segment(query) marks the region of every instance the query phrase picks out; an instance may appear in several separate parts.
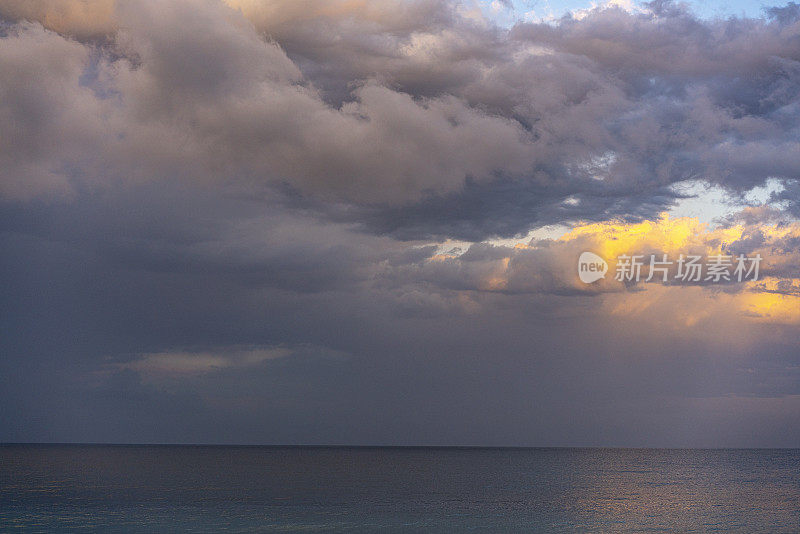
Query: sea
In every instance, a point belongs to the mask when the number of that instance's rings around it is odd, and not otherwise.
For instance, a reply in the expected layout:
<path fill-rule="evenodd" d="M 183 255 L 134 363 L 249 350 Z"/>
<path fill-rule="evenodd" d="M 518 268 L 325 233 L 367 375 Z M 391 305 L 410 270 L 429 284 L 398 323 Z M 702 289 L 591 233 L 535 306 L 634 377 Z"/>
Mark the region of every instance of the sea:
<path fill-rule="evenodd" d="M 800 532 L 800 450 L 540 448 L 454 448 L 69 445 L 0 445 L 0 532 L 443 532 Z"/>

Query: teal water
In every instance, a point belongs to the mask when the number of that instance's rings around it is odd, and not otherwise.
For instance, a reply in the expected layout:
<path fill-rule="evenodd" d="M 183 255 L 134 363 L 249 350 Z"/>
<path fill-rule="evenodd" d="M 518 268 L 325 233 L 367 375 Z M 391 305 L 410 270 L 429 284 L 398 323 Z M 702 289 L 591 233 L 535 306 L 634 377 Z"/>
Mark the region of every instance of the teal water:
<path fill-rule="evenodd" d="M 800 450 L 525 449 L 445 448 L 314 448 L 299 447 L 0 445 L 0 531 L 223 532 L 663 532 L 800 532 Z"/>

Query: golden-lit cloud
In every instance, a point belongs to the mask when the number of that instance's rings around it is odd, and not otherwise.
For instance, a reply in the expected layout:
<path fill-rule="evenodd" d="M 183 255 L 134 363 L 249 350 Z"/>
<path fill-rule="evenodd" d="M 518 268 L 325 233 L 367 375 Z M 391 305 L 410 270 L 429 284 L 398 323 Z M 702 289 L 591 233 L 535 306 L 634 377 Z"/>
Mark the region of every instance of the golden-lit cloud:
<path fill-rule="evenodd" d="M 800 297 L 796 294 L 790 294 L 761 291 L 751 286 L 750 290 L 736 296 L 732 299 L 739 310 L 753 320 L 767 323 L 800 324 Z"/>
<path fill-rule="evenodd" d="M 643 313 L 647 308 L 656 307 L 665 319 L 671 317 L 676 323 L 691 327 L 713 318 L 732 314 L 750 321 L 784 324 L 800 324 L 800 299 L 797 292 L 800 273 L 796 268 L 800 254 L 796 244 L 800 234 L 800 225 L 796 222 L 769 224 L 734 224 L 726 227 L 712 228 L 695 218 L 670 218 L 664 214 L 657 220 L 635 224 L 613 223 L 601 223 L 579 226 L 561 238 L 565 244 L 584 238 L 595 245 L 602 255 L 610 261 L 623 254 L 667 254 L 673 261 L 681 254 L 696 254 L 705 257 L 721 254 L 732 255 L 743 252 L 750 256 L 759 255 L 763 257 L 759 281 L 751 280 L 725 287 L 713 284 L 691 288 L 647 283 L 636 286 L 643 291 L 630 291 L 612 296 L 613 313 L 627 316 Z M 659 307 L 660 300 L 667 304 Z"/>
<path fill-rule="evenodd" d="M 707 223 L 701 223 L 699 219 L 690 217 L 671 218 L 666 214 L 662 214 L 660 218 L 653 220 L 646 220 L 639 223 L 603 222 L 579 225 L 560 238 L 560 241 L 567 242 L 585 239 L 596 246 L 599 254 L 608 259 L 615 258 L 623 254 L 641 254 L 652 250 L 668 254 L 701 252 L 705 254 L 719 253 L 724 246 L 741 238 L 744 228 L 740 225 L 710 230 Z"/>
<path fill-rule="evenodd" d="M 747 210 L 729 224 L 714 227 L 691 217 L 670 218 L 666 213 L 655 219 L 632 223 L 613 221 L 579 224 L 557 239 L 503 247 L 475 246 L 462 254 L 451 252 L 432 256 L 424 273 L 432 280 L 459 279 L 463 288 L 484 292 L 517 293 L 544 293 L 597 296 L 604 312 L 612 316 L 650 318 L 664 326 L 669 323 L 678 328 L 698 327 L 710 321 L 747 321 L 757 323 L 800 324 L 800 246 L 800 223 L 793 221 L 746 221 Z M 753 280 L 754 272 L 740 282 L 734 279 L 722 284 L 703 279 L 693 284 L 674 279 L 674 262 L 681 256 L 696 255 L 705 259 L 721 254 L 735 258 L 739 253 L 749 258 L 761 255 L 758 280 Z M 596 252 L 610 264 L 605 279 L 586 285 L 577 278 L 577 258 L 584 251 Z M 639 283 L 624 282 L 616 279 L 616 260 L 621 255 L 642 256 L 643 264 Z M 666 284 L 660 280 L 660 274 L 648 282 L 650 254 L 660 259 L 665 255 L 673 263 Z M 451 287 L 460 287 L 450 280 Z"/>

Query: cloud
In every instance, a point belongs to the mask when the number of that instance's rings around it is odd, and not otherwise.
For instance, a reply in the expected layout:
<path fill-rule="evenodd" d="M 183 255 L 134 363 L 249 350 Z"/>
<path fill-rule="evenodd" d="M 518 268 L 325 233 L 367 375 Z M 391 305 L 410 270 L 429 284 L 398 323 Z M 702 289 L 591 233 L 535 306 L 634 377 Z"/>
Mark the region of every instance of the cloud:
<path fill-rule="evenodd" d="M 70 181 L 71 165 L 82 165 L 78 159 L 93 160 L 93 154 L 78 152 L 96 141 L 97 115 L 97 102 L 89 89 L 80 86 L 78 82 L 89 57 L 89 51 L 80 44 L 66 40 L 29 23 L 10 28 L 0 47 L 0 70 L 3 80 L 0 84 L 0 135 L 7 140 L 0 151 L 0 164 L 3 168 L 0 193 L 5 198 L 29 199 L 41 195 L 69 195 L 72 188 Z"/>
<path fill-rule="evenodd" d="M 397 270 L 412 279 L 435 281 L 446 287 L 456 287 L 490 291 L 575 293 L 624 290 L 627 285 L 613 278 L 617 258 L 623 255 L 640 255 L 647 259 L 653 254 L 659 259 L 665 254 L 674 261 L 681 255 L 697 255 L 705 258 L 716 255 L 761 255 L 760 276 L 794 279 L 798 277 L 794 266 L 799 259 L 800 225 L 794 221 L 777 221 L 770 224 L 761 220 L 744 222 L 752 214 L 764 211 L 756 209 L 748 209 L 731 221 L 743 221 L 713 228 L 695 218 L 687 217 L 671 218 L 665 213 L 658 219 L 632 223 L 609 221 L 577 225 L 556 240 L 534 240 L 529 243 L 521 242 L 513 246 L 478 243 L 471 245 L 465 252 L 438 254 L 411 265 L 402 265 Z M 584 251 L 594 251 L 610 263 L 610 276 L 596 284 L 586 285 L 579 281 L 575 270 L 578 256 Z M 648 276 L 649 268 L 646 264 L 642 270 L 643 281 Z M 676 266 L 670 267 L 670 276 L 674 278 Z"/>
<path fill-rule="evenodd" d="M 292 357 L 304 359 L 310 358 L 337 361 L 345 361 L 350 357 L 346 353 L 312 345 L 284 346 L 235 346 L 211 347 L 200 350 L 173 349 L 159 352 L 139 354 L 127 360 L 108 364 L 101 374 L 123 372 L 127 370 L 134 371 L 147 383 L 164 384 L 171 381 L 193 379 L 211 373 L 243 370 L 263 366 L 265 362 Z"/>
<path fill-rule="evenodd" d="M 0 259 L 2 320 L 0 331 L 0 441 L 219 441 L 266 443 L 776 445 L 795 441 L 798 382 L 798 150 L 797 8 L 792 3 L 757 19 L 702 20 L 677 3 L 658 2 L 630 11 L 606 5 L 558 20 L 499 28 L 458 3 L 441 0 L 312 1 L 121 0 L 114 2 L 0 0 Z M 587 249 L 600 254 L 761 253 L 761 280 L 745 284 L 622 284 L 612 277 L 587 287 L 576 277 L 577 257 Z M 684 184 L 705 184 L 754 206 L 706 225 L 693 218 L 661 217 L 679 200 Z"/>
<path fill-rule="evenodd" d="M 16 21 L 25 20 L 38 22 L 47 28 L 63 34 L 84 38 L 101 37 L 115 32 L 117 28 L 115 22 L 115 12 L 116 0 L 6 0 L 0 4 L 0 16 Z"/>
<path fill-rule="evenodd" d="M 36 162 L 61 181 L 104 182 L 110 177 L 156 179 L 176 174 L 205 183 L 236 178 L 244 183 L 275 184 L 286 182 L 308 195 L 358 202 L 405 203 L 427 194 L 458 190 L 467 177 L 485 181 L 500 171 L 521 173 L 528 165 L 526 134 L 514 121 L 481 112 L 450 96 L 416 101 L 411 96 L 366 81 L 354 94 L 357 100 L 337 109 L 324 104 L 313 89 L 303 86 L 298 69 L 275 43 L 265 42 L 239 14 L 217 2 L 125 2 L 118 12 L 126 23 L 118 32 L 113 49 L 119 60 L 105 55 L 89 66 L 89 50 L 32 25 L 24 26 L 5 38 L 4 50 L 27 49 L 27 42 L 41 42 L 41 53 L 71 53 L 71 70 L 25 72 L 19 84 L 33 84 L 33 77 L 47 87 L 59 87 L 58 96 L 47 94 L 29 105 L 21 126 L 31 130 L 29 145 L 16 147 L 14 153 L 33 151 L 41 139 L 61 133 L 50 123 L 33 123 L 30 117 L 44 114 L 51 108 L 61 109 L 56 99 L 81 100 L 81 116 L 64 117 L 63 123 L 87 130 L 86 138 L 70 143 L 53 142 L 64 153 L 44 154 L 45 161 L 30 157 L 10 177 L 15 184 L 31 182 L 27 167 Z M 34 55 L 24 59 L 27 66 L 42 65 Z M 92 80 L 84 81 L 85 69 L 97 69 Z M 19 111 L 23 105 L 7 99 L 8 108 Z M 92 153 L 94 162 L 75 161 Z M 22 196 L 15 188 L 8 194 Z"/>
<path fill-rule="evenodd" d="M 288 187 L 325 214 L 337 206 L 368 229 L 405 238 L 511 236 L 545 223 L 635 215 L 652 217 L 675 199 L 668 186 L 690 179 L 717 183 L 733 191 L 746 191 L 771 179 L 796 180 L 796 52 L 793 42 L 798 23 L 791 10 L 773 11 L 768 19 L 699 20 L 677 4 L 657 3 L 637 12 L 606 5 L 550 24 L 521 23 L 509 31 L 475 22 L 449 2 L 432 0 L 313 4 L 195 0 L 166 4 L 145 0 L 92 4 L 77 2 L 0 2 L 0 13 L 10 21 L 32 20 L 67 38 L 24 22 L 11 24 L 2 39 L 4 79 L 4 108 L 24 115 L 2 123 L 21 133 L 2 155 L 8 169 L 1 188 L 5 198 L 64 195 L 78 187 L 102 187 L 116 180 L 158 180 L 174 176 L 205 184 L 235 184 L 258 188 Z M 19 87 L 40 87 L 22 100 Z M 59 61 L 60 68 L 46 68 L 47 61 Z"/>
<path fill-rule="evenodd" d="M 0 293 L 3 307 L 16 311 L 3 319 L 0 398 L 10 409 L 1 426 L 5 439 L 150 440 L 268 443 L 665 443 L 720 443 L 714 432 L 673 426 L 685 414 L 679 407 L 698 397 L 729 406 L 735 398 L 796 396 L 797 319 L 790 314 L 797 297 L 788 298 L 766 279 L 764 288 L 716 291 L 711 287 L 645 284 L 642 292 L 620 286 L 600 293 L 577 289 L 575 262 L 584 245 L 615 236 L 627 246 L 665 246 L 665 229 L 695 228 L 693 221 L 587 224 L 564 240 L 524 242 L 519 249 L 485 242 L 456 251 L 423 242 L 400 242 L 275 205 L 265 213 L 262 200 L 224 194 L 180 182 L 143 184 L 125 191 L 75 197 L 81 201 L 3 206 L 0 270 L 11 281 Z M 767 247 L 790 245 L 792 226 L 749 213 L 751 229 L 761 228 Z M 671 427 L 673 438 L 632 422 L 632 407 L 644 405 L 649 418 Z M 675 242 L 712 246 L 714 229 Z M 786 434 L 765 433 L 758 443 L 780 443 Z M 784 421 L 787 414 L 772 409 L 759 420 Z M 268 358 L 277 347 L 292 350 L 290 357 Z M 769 294 L 774 303 L 747 300 L 749 295 Z M 729 242 L 741 241 L 738 229 Z M 614 438 L 602 433 L 615 427 Z"/>
<path fill-rule="evenodd" d="M 235 347 L 218 349 L 211 352 L 205 351 L 194 352 L 184 351 L 177 351 L 142 354 L 134 361 L 116 365 L 120 369 L 130 369 L 149 377 L 154 376 L 173 376 L 201 374 L 217 370 L 233 367 L 248 367 L 257 365 L 267 360 L 286 357 L 291 355 L 291 351 L 285 347 L 267 348 L 248 348 Z"/>

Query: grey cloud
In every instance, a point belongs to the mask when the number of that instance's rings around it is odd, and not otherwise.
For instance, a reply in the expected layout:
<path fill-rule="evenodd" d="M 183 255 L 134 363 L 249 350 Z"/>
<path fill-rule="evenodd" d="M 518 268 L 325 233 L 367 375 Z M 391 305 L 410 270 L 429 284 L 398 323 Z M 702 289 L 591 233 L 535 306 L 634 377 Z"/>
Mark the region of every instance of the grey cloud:
<path fill-rule="evenodd" d="M 329 210 L 334 220 L 357 220 L 360 226 L 372 232 L 403 240 L 451 238 L 476 241 L 495 236 L 513 237 L 523 235 L 532 227 L 548 225 L 554 222 L 596 221 L 614 218 L 637 220 L 668 209 L 679 197 L 674 191 L 664 187 L 647 191 L 634 191 L 626 184 L 605 185 L 569 177 L 560 183 L 543 170 L 532 180 L 503 177 L 484 183 L 468 180 L 460 192 L 428 198 L 411 206 L 387 207 L 370 207 L 358 210 Z"/>
<path fill-rule="evenodd" d="M 799 393 L 785 369 L 797 365 L 795 326 L 767 325 L 734 331 L 719 318 L 678 338 L 641 318 L 609 316 L 596 295 L 555 291 L 561 258 L 572 266 L 571 251 L 560 247 L 517 252 L 509 265 L 513 276 L 506 290 L 483 289 L 478 285 L 510 251 L 504 247 L 475 244 L 463 260 L 435 263 L 431 244 L 400 243 L 273 205 L 265 214 L 262 201 L 178 182 L 140 184 L 127 190 L 79 195 L 72 203 L 2 203 L 0 273 L 9 281 L 0 291 L 2 309 L 15 311 L 2 317 L 0 399 L 9 409 L 0 414 L 0 433 L 4 440 L 149 441 L 288 443 L 676 444 L 719 443 L 713 433 L 677 430 L 673 423 L 696 412 L 664 407 L 698 397 L 731 405 L 730 396 L 775 398 Z M 152 355 L 240 354 L 254 348 L 289 347 L 292 356 L 228 365 L 180 379 L 153 380 Z M 647 416 L 670 427 L 674 436 L 635 424 L 619 407 L 647 405 Z M 757 444 L 783 443 L 784 434 L 765 433 Z M 774 409 L 764 417 L 779 422 L 787 415 Z M 738 413 L 751 415 L 753 407 L 744 402 Z M 602 433 L 609 425 L 619 429 L 613 437 Z M 757 351 L 743 341 L 763 341 Z"/>
<path fill-rule="evenodd" d="M 350 2 L 124 0 L 116 3 L 0 0 L 0 164 L 0 274 L 5 282 L 0 289 L 0 440 L 560 445 L 783 445 L 797 440 L 797 323 L 768 322 L 764 314 L 716 308 L 712 316 L 684 314 L 685 329 L 672 328 L 663 312 L 680 313 L 688 293 L 711 305 L 733 294 L 681 287 L 627 315 L 608 303 L 632 295 L 622 287 L 587 290 L 574 279 L 575 258 L 590 242 L 535 242 L 518 249 L 479 242 L 490 236 L 514 236 L 553 222 L 649 219 L 681 197 L 670 186 L 688 178 L 716 182 L 740 194 L 774 176 L 786 186 L 772 198 L 773 210 L 751 210 L 725 223 L 747 225 L 746 237 L 730 246 L 746 252 L 774 246 L 784 259 L 768 266 L 778 281 L 757 290 L 788 298 L 796 295 L 797 239 L 765 235 L 757 226 L 797 216 L 797 8 L 793 3 L 760 20 L 701 21 L 673 3 L 652 4 L 643 14 L 605 8 L 550 24 L 521 24 L 509 31 L 463 16 L 456 4 L 439 0 Z M 155 354 L 183 361 L 199 354 L 218 369 L 178 380 L 152 382 Z M 249 360 L 243 348 L 291 347 L 292 357 Z M 466 251 L 436 257 L 444 239 L 467 239 Z"/>
<path fill-rule="evenodd" d="M 96 20 L 70 30 L 81 7 L 43 2 L 0 2 L 0 13 L 12 20 L 31 19 L 81 40 L 95 23 L 98 35 L 111 33 L 111 41 L 70 41 L 30 25 L 15 26 L 2 42 L 9 74 L 16 53 L 23 63 L 15 84 L 4 84 L 6 109 L 28 111 L 15 123 L 15 146 L 2 154 L 10 170 L 3 186 L 10 199 L 68 192 L 75 187 L 100 187 L 112 180 L 158 180 L 171 175 L 205 183 L 236 183 L 258 188 L 286 185 L 327 213 L 332 200 L 348 207 L 343 212 L 369 229 L 403 238 L 511 236 L 541 224 L 571 220 L 576 212 L 586 219 L 650 215 L 673 202 L 667 186 L 690 178 L 712 181 L 739 192 L 773 178 L 796 179 L 797 21 L 791 4 L 762 19 L 699 20 L 679 5 L 653 2 L 642 13 L 598 7 L 579 20 L 567 17 L 553 24 L 519 24 L 509 31 L 464 17 L 455 3 L 431 0 L 409 2 L 382 0 L 359 10 L 343 2 L 323 6 L 277 2 L 202 1 L 169 3 L 131 0 L 114 4 L 98 3 Z M 48 89 L 21 97 L 19 89 L 36 81 Z M 573 211 L 562 202 L 570 197 L 581 200 Z M 51 119 L 44 123 L 32 119 L 45 113 Z M 55 57 L 61 68 L 45 67 Z"/>
<path fill-rule="evenodd" d="M 116 0 L 94 0 L 74 1 L 52 0 L 5 0 L 0 6 L 0 16 L 15 21 L 27 20 L 41 23 L 46 27 L 55 31 L 82 39 L 102 38 L 115 32 L 117 28 L 114 17 Z"/>
<path fill-rule="evenodd" d="M 785 203 L 788 212 L 789 212 L 796 217 L 800 217 L 800 180 L 786 180 L 784 189 L 781 191 L 772 195 L 772 200 Z"/>
<path fill-rule="evenodd" d="M 76 153 L 96 141 L 97 109 L 92 92 L 78 83 L 84 66 L 89 57 L 89 51 L 78 43 L 67 41 L 54 34 L 43 32 L 35 26 L 25 24 L 10 29 L 2 39 L 0 50 L 0 70 L 3 74 L 0 86 L 0 131 L 6 141 L 0 153 L 0 164 L 3 168 L 3 176 L 0 182 L 0 193 L 5 197 L 25 199 L 43 194 L 68 195 L 72 188 L 70 175 L 84 172 L 81 166 L 87 163 L 78 159 L 94 160 L 94 153 Z"/>
<path fill-rule="evenodd" d="M 28 124 L 32 144 L 47 136 L 65 135 L 65 126 L 88 122 L 86 138 L 67 143 L 53 142 L 64 153 L 46 154 L 46 171 L 69 183 L 64 167 L 74 170 L 75 178 L 96 183 L 112 177 L 151 179 L 176 175 L 203 182 L 233 179 L 258 184 L 287 182 L 308 195 L 362 202 L 405 203 L 426 194 L 458 190 L 467 177 L 487 181 L 496 170 L 523 173 L 531 158 L 525 132 L 514 121 L 486 114 L 452 97 L 415 101 L 411 96 L 368 82 L 355 91 L 357 100 L 338 109 L 327 106 L 312 89 L 299 84 L 299 72 L 276 44 L 264 42 L 240 15 L 215 1 L 164 3 L 126 1 L 118 14 L 126 23 L 118 32 L 113 54 L 102 58 L 94 82 L 87 88 L 81 82 L 81 61 L 88 62 L 88 50 L 31 25 L 7 37 L 5 51 L 27 48 L 26 42 L 45 41 L 37 50 L 72 54 L 71 70 L 30 72 L 19 83 L 32 83 L 34 76 L 47 80 L 45 86 L 63 85 L 58 98 L 86 98 L 80 117 L 64 117 L 62 130 L 48 124 Z M 35 104 L 34 116 L 57 104 L 55 95 L 43 95 Z M 30 182 L 23 166 L 14 177 L 15 182 Z M 41 61 L 29 56 L 25 64 L 31 68 L 41 68 Z M 19 102 L 7 98 L 6 105 L 14 110 L 25 109 Z M 75 162 L 86 154 L 95 154 L 96 161 Z"/>
<path fill-rule="evenodd" d="M 734 190 L 746 190 L 773 176 L 793 177 L 794 132 L 797 128 L 794 66 L 798 57 L 793 42 L 798 27 L 790 8 L 766 20 L 701 21 L 674 3 L 654 3 L 642 15 L 615 8 L 595 10 L 582 20 L 564 19 L 555 25 L 519 24 L 506 37 L 494 27 L 478 27 L 451 18 L 447 32 L 440 31 L 441 18 L 417 27 L 417 34 L 394 34 L 393 39 L 405 40 L 406 46 L 394 45 L 407 54 L 402 62 L 364 46 L 352 64 L 372 65 L 371 70 L 358 73 L 349 66 L 353 53 L 335 53 L 335 47 L 305 48 L 301 43 L 286 41 L 286 50 L 322 88 L 332 87 L 324 73 L 315 73 L 312 65 L 324 65 L 329 71 L 354 73 L 350 77 L 374 76 L 413 94 L 450 93 L 477 107 L 513 119 L 529 131 L 535 140 L 536 158 L 526 177 L 518 181 L 512 199 L 503 197 L 509 185 L 480 184 L 482 203 L 473 201 L 475 187 L 467 182 L 462 190 L 429 199 L 408 209 L 382 211 L 368 218 L 373 228 L 400 236 L 451 235 L 463 238 L 521 233 L 534 224 L 569 219 L 569 210 L 557 208 L 564 199 L 574 195 L 584 200 L 578 211 L 588 219 L 639 212 L 653 214 L 674 200 L 664 186 L 694 177 L 717 182 Z M 292 20 L 285 32 L 300 32 L 324 21 L 331 36 L 347 35 L 352 41 L 369 32 L 370 24 L 355 17 L 342 24 L 334 16 Z M 423 60 L 429 67 L 413 74 L 397 65 L 417 65 Z M 429 42 L 431 54 L 416 54 L 415 43 Z M 424 85 L 438 79 L 436 88 Z M 471 43 L 482 43 L 479 53 Z M 328 89 L 340 94 L 346 89 Z"/>

